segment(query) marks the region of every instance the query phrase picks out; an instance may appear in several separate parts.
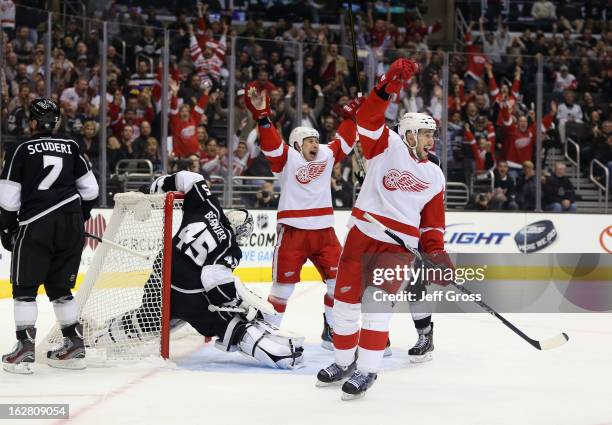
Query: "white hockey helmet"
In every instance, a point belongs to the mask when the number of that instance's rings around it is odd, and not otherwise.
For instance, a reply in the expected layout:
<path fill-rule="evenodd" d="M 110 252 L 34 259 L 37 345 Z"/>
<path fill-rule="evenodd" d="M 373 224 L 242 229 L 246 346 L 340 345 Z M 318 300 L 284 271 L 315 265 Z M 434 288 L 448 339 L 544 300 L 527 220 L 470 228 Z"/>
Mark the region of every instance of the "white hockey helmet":
<path fill-rule="evenodd" d="M 423 129 L 437 131 L 437 125 L 434 119 L 430 116 L 426 114 L 409 112 L 404 114 L 400 119 L 398 125 L 398 133 L 406 145 L 413 153 L 416 156 L 417 143 L 416 142 L 419 130 Z M 406 132 L 411 131 L 415 138 L 415 145 L 411 147 L 406 139 Z"/>
<path fill-rule="evenodd" d="M 311 137 L 316 137 L 319 141 L 319 133 L 316 129 L 308 127 L 296 127 L 291 131 L 289 138 L 289 145 L 297 150 L 296 143 L 301 149 L 303 144 L 304 139 Z"/>
<path fill-rule="evenodd" d="M 420 129 L 437 130 L 437 125 L 434 119 L 430 116 L 426 114 L 420 113 L 405 113 L 400 119 L 398 125 L 398 131 L 403 140 L 407 131 L 411 130 L 416 137 Z"/>

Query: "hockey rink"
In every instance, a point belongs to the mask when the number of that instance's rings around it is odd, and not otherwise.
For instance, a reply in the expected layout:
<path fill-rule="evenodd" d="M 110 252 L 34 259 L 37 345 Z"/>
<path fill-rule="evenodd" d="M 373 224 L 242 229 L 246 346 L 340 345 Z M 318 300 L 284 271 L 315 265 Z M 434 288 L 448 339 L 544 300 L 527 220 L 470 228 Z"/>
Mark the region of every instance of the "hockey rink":
<path fill-rule="evenodd" d="M 433 362 L 415 365 L 408 363 L 407 350 L 417 340 L 410 315 L 395 315 L 390 334 L 394 356 L 385 359 L 378 380 L 363 399 L 349 402 L 340 401 L 340 387 L 315 388 L 315 373 L 333 360 L 332 353 L 319 348 L 322 319 L 323 284 L 311 282 L 299 284 L 289 304 L 283 327 L 306 336 L 305 366 L 299 370 L 283 371 L 257 367 L 254 362 L 237 353 L 223 354 L 194 333 L 171 342 L 171 362 L 149 359 L 136 363 L 76 371 L 53 369 L 39 362 L 34 375 L 17 375 L 1 372 L 0 403 L 69 403 L 70 420 L 41 420 L 32 422 L 56 424 L 246 424 L 414 424 L 423 425 L 490 424 L 612 425 L 612 314 L 553 314 L 507 315 L 532 338 L 545 338 L 563 331 L 570 336 L 569 342 L 556 350 L 540 353 L 487 314 L 435 314 L 435 349 Z M 1 351 L 8 352 L 14 343 L 12 299 L 1 299 L 0 316 L 3 322 Z M 39 298 L 38 336 L 43 337 L 53 323 L 53 311 L 45 296 Z M 268 284 L 253 284 L 253 289 L 263 294 L 268 291 Z M 0 423 L 29 423 L 21 420 L 4 421 Z"/>

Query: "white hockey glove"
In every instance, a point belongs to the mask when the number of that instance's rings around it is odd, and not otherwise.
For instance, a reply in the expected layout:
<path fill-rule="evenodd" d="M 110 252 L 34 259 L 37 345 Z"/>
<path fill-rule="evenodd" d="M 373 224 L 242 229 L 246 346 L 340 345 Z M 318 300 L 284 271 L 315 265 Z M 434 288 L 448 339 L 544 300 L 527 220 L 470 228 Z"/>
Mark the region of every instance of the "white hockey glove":
<path fill-rule="evenodd" d="M 268 301 L 263 299 L 246 287 L 237 276 L 234 276 L 229 268 L 222 265 L 211 265 L 202 268 L 201 279 L 203 285 L 210 303 L 208 309 L 213 312 L 232 312 L 244 315 L 248 321 L 253 320 L 259 312 L 272 315 L 276 314 L 274 308 Z"/>

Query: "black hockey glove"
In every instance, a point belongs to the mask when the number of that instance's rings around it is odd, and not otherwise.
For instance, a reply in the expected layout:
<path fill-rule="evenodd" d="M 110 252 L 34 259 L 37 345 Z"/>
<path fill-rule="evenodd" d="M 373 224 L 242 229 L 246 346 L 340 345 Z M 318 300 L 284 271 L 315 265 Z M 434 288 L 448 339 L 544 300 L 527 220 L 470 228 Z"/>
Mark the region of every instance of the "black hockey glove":
<path fill-rule="evenodd" d="M 14 227 L 0 231 L 0 239 L 3 247 L 8 251 L 12 251 L 14 247 L 17 237 L 18 231 L 18 227 Z"/>
<path fill-rule="evenodd" d="M 218 285 L 206 292 L 210 304 L 217 306 L 225 306 L 229 304 L 236 303 L 237 305 L 238 299 L 235 286 L 233 281 L 229 282 Z"/>
<path fill-rule="evenodd" d="M 88 201 L 81 200 L 81 208 L 84 222 L 88 221 L 91 217 L 91 211 L 97 201 L 97 197 L 96 199 Z"/>

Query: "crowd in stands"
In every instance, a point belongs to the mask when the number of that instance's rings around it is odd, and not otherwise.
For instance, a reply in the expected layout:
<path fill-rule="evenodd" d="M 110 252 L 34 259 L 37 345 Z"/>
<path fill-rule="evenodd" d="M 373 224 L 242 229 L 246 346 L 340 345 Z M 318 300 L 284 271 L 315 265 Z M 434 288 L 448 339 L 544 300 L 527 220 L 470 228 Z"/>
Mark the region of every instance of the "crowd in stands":
<path fill-rule="evenodd" d="M 387 109 L 386 118 L 392 126 L 404 112 L 427 112 L 441 124 L 443 108 L 448 108 L 448 140 L 436 144 L 437 155 L 447 146 L 448 180 L 469 183 L 483 173 L 493 172 L 494 190 L 475 194 L 469 207 L 485 210 L 531 210 L 535 209 L 536 75 L 539 57 L 543 57 L 545 103 L 542 124 L 545 150 L 563 146 L 569 138 L 579 143 L 584 170 L 593 158 L 602 161 L 612 171 L 612 120 L 610 116 L 612 24 L 601 19 L 580 19 L 568 13 L 568 2 L 535 1 L 532 11 L 536 26 L 514 34 L 498 15 L 483 12 L 467 26 L 464 40 L 456 40 L 463 51 L 449 54 L 450 79 L 447 105 L 443 105 L 442 70 L 444 52 L 429 41 L 430 35 L 440 29 L 440 22 L 425 23 L 417 13 L 391 14 L 397 2 L 356 1 L 356 37 L 360 49 L 367 49 L 375 58 L 377 78 L 397 56 L 409 56 L 423 64 L 424 71 L 404 87 L 402 96 Z M 348 36 L 335 26 L 304 20 L 298 24 L 280 16 L 273 22 L 250 18 L 248 6 L 238 22 L 232 22 L 232 14 L 220 1 L 196 2 L 191 10 L 179 9 L 170 25 L 170 55 L 168 113 L 171 170 L 188 169 L 211 177 L 217 175 L 252 176 L 273 176 L 260 149 L 256 127 L 244 104 L 244 87 L 251 82 L 269 94 L 273 121 L 285 140 L 293 127 L 300 125 L 318 129 L 323 144 L 332 138 L 341 118 L 339 110 L 368 83 L 364 60 L 355 76 Z M 110 176 L 121 159 L 148 159 L 157 173 L 163 169 L 162 150 L 166 148 L 166 137 L 161 135 L 163 26 L 149 1 L 147 7 L 125 7 L 116 1 L 108 3 L 102 17 L 110 23 L 111 42 L 108 48 L 107 123 L 99 123 L 100 87 L 100 26 L 94 20 L 85 25 L 71 18 L 59 21 L 52 27 L 51 94 L 61 105 L 65 117 L 60 130 L 77 139 L 96 170 L 101 170 L 98 134 L 101 125 L 106 125 L 106 173 Z M 10 1 L 1 1 L 5 65 L 0 72 L 3 114 L 2 133 L 18 137 L 27 135 L 28 102 L 45 93 L 43 26 L 24 25 L 29 9 L 14 7 L 11 24 Z M 553 211 L 575 211 L 576 194 L 561 162 L 544 173 L 542 206 Z M 330 186 L 335 207 L 352 207 L 355 184 L 353 155 L 335 168 Z M 262 181 L 260 190 L 247 200 L 251 206 L 274 208 L 278 201 L 277 187 L 270 181 Z M 235 73 L 229 73 L 230 37 L 235 37 Z M 249 2 L 259 7 L 280 8 L 275 2 Z M 228 121 L 233 121 L 234 135 L 227 140 Z M 297 82 L 300 51 L 303 81 Z M 229 96 L 230 78 L 234 78 L 235 94 Z M 301 111 L 296 107 L 301 85 Z M 310 2 L 315 10 L 322 2 Z"/>

